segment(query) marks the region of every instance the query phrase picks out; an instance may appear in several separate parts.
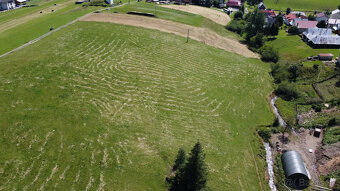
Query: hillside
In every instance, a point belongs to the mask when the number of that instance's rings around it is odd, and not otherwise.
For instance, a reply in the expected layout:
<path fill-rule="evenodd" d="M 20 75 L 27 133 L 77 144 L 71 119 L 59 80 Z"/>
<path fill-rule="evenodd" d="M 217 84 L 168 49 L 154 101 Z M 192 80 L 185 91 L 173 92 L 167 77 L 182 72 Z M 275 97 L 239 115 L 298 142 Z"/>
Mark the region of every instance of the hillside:
<path fill-rule="evenodd" d="M 0 190 L 46 190 L 59 189 L 70 190 L 74 189 L 85 190 L 164 190 L 164 177 L 169 174 L 169 168 L 179 147 L 190 149 L 197 140 L 201 141 L 205 151 L 210 174 L 208 185 L 215 190 L 267 190 L 267 183 L 264 179 L 264 161 L 259 154 L 261 144 L 254 134 L 254 126 L 262 124 L 269 124 L 274 116 L 270 111 L 267 98 L 272 90 L 269 72 L 269 65 L 253 58 L 247 58 L 191 40 L 187 44 L 184 37 L 152 30 L 109 23 L 78 22 L 34 44 L 0 59 L 0 157 Z"/>

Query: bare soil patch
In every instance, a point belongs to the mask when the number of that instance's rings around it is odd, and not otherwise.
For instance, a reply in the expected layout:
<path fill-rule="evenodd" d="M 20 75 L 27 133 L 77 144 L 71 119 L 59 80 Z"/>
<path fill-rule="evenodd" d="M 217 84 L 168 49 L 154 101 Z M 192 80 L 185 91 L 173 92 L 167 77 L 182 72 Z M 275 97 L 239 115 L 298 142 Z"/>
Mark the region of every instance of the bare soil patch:
<path fill-rule="evenodd" d="M 163 7 L 174 9 L 178 10 L 195 14 L 200 15 L 209 19 L 217 23 L 225 26 L 230 21 L 230 17 L 225 13 L 221 11 L 219 11 L 212 9 L 199 6 L 191 5 L 163 5 Z"/>
<path fill-rule="evenodd" d="M 208 45 L 241 55 L 247 57 L 258 58 L 258 55 L 247 48 L 247 46 L 242 44 L 236 40 L 223 37 L 210 30 L 205 28 L 201 28 L 183 24 L 165 20 L 134 15 L 118 14 L 94 13 L 86 16 L 79 20 L 84 21 L 108 22 L 112 23 L 121 24 L 134 26 L 157 30 L 164 32 L 171 33 L 181 36 L 186 37 L 189 29 L 189 35 L 190 39 L 196 40 L 207 44 Z"/>
<path fill-rule="evenodd" d="M 318 169 L 321 175 L 326 175 L 335 170 L 340 170 L 340 142 L 332 144 L 323 146 L 318 150 L 316 152 L 317 163 Z"/>
<path fill-rule="evenodd" d="M 274 145 L 278 142 L 280 143 L 280 147 L 284 150 L 292 150 L 296 151 L 300 153 L 311 176 L 311 178 L 314 184 L 319 185 L 320 185 L 319 173 L 317 165 L 316 151 L 319 149 L 322 143 L 323 131 L 320 136 L 321 137 L 314 137 L 312 133 L 313 133 L 313 131 L 308 129 L 301 128 L 288 134 L 289 133 L 285 133 L 285 137 L 283 138 L 282 139 L 282 134 L 277 134 L 273 135 L 271 140 Z M 312 153 L 309 152 L 309 149 L 312 149 Z"/>

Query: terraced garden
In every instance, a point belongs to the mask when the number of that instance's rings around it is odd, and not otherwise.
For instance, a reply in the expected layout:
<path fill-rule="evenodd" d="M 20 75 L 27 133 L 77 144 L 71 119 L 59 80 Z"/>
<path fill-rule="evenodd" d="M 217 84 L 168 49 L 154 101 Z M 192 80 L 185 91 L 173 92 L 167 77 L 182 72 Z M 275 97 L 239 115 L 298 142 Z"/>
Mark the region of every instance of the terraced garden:
<path fill-rule="evenodd" d="M 257 59 L 244 57 L 223 51 L 192 40 L 187 43 L 184 37 L 152 30 L 108 23 L 78 22 L 26 48 L 0 59 L 0 190 L 109 190 L 164 190 L 164 177 L 169 174 L 169 168 L 179 147 L 189 150 L 198 139 L 203 144 L 210 173 L 208 185 L 215 190 L 269 190 L 264 175 L 265 163 L 261 153 L 260 143 L 254 133 L 254 126 L 272 123 L 273 118 L 267 98 L 272 90 L 268 65 Z"/>

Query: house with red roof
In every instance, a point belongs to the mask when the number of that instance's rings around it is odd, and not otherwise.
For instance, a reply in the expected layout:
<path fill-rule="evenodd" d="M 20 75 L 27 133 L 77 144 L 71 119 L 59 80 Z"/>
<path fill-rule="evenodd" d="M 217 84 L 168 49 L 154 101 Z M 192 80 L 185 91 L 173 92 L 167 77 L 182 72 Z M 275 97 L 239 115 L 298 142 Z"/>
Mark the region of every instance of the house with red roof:
<path fill-rule="evenodd" d="M 241 1 L 242 0 L 229 0 L 226 5 L 228 7 L 240 8 L 242 4 Z"/>
<path fill-rule="evenodd" d="M 259 10 L 262 12 L 266 15 L 268 15 L 272 17 L 276 17 L 276 15 L 274 11 L 275 10 L 271 10 L 269 9 L 267 10 Z"/>
<path fill-rule="evenodd" d="M 293 26 L 296 26 L 299 30 L 300 34 L 301 33 L 305 31 L 310 28 L 316 28 L 318 23 L 317 21 L 300 20 L 296 20 L 294 24 L 296 24 Z"/>

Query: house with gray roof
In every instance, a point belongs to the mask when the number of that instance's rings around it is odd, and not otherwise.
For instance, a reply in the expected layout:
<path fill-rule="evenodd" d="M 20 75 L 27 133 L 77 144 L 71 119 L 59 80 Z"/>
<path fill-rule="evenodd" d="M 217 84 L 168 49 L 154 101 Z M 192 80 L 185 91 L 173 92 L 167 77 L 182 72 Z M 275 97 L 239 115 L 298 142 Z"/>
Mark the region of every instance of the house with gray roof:
<path fill-rule="evenodd" d="M 303 38 L 307 43 L 309 45 L 314 48 L 340 48 L 340 36 L 332 34 L 332 29 L 316 28 L 309 28 L 304 32 L 303 33 Z"/>

